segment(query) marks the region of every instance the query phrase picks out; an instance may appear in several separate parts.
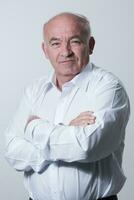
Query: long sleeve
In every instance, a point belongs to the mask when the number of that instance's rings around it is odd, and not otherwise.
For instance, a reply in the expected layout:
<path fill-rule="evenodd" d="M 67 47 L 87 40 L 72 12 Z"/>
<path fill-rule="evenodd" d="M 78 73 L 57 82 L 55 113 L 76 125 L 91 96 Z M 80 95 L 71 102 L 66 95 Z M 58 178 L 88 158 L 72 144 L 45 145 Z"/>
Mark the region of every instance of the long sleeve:
<path fill-rule="evenodd" d="M 34 90 L 30 87 L 31 88 L 27 88 L 24 92 L 24 94 L 18 109 L 13 120 L 11 122 L 9 126 L 6 130 L 5 132 L 6 138 L 6 143 L 5 156 L 8 162 L 17 170 L 23 171 L 27 171 L 32 169 L 35 171 L 39 171 L 45 166 L 48 164 L 47 160 L 47 156 L 46 152 L 44 156 L 44 154 L 38 147 L 29 141 L 25 138 L 25 127 L 28 119 L 33 113 L 33 101 L 31 97 L 31 91 Z M 46 144 L 46 148 L 45 153 L 47 150 L 47 146 Z"/>
<path fill-rule="evenodd" d="M 89 125 L 85 127 L 64 125 L 64 124 L 55 125 L 44 119 L 36 119 L 30 122 L 25 130 L 26 123 L 30 115 L 34 115 L 34 100 L 35 98 L 31 89 L 26 90 L 26 91 L 13 121 L 9 127 L 6 132 L 6 157 L 8 161 L 15 169 L 23 171 L 27 171 L 32 169 L 37 172 L 41 171 L 45 166 L 49 164 L 58 160 L 62 160 L 67 162 L 71 162 L 75 161 L 80 162 L 93 162 L 101 159 L 111 154 L 118 149 L 120 145 L 124 140 L 125 130 L 129 116 L 129 101 L 126 93 L 123 87 L 118 81 L 104 80 L 97 85 L 93 84 L 94 88 L 89 92 L 93 92 L 92 96 L 92 100 L 94 115 L 96 115 L 96 120 L 95 124 Z M 36 100 L 40 101 L 39 100 L 39 94 L 36 93 Z M 43 92 L 44 94 L 44 87 L 42 87 Z"/>
<path fill-rule="evenodd" d="M 105 87 L 100 85 L 98 89 L 95 92 L 93 100 L 94 102 L 94 109 L 96 117 L 96 121 L 95 124 L 86 126 L 85 128 L 81 127 L 70 126 L 64 125 L 59 125 L 55 126 L 48 122 L 42 120 L 42 123 L 39 124 L 36 120 L 28 126 L 26 137 L 29 141 L 33 142 L 43 151 L 45 156 L 46 140 L 49 148 L 49 156 L 47 159 L 50 161 L 62 160 L 68 162 L 78 161 L 81 162 L 93 162 L 98 160 L 104 158 L 112 153 L 117 150 L 124 139 L 125 129 L 128 120 L 129 114 L 129 101 L 125 91 L 121 85 L 117 81 L 112 83 L 110 81 Z"/>
<path fill-rule="evenodd" d="M 126 179 L 122 169 L 122 159 L 125 141 L 125 130 L 129 118 L 130 110 L 129 99 L 125 90 L 121 82 L 112 74 L 89 63 L 85 69 L 62 87 L 62 91 L 58 90 L 53 81 L 54 74 L 49 78 L 42 78 L 38 80 L 31 85 L 27 87 L 15 116 L 6 131 L 6 148 L 5 156 L 10 165 L 18 171 L 24 171 L 25 185 L 31 197 L 37 199 L 63 199 L 67 197 L 71 199 L 88 199 L 90 196 L 92 200 L 118 193 L 122 187 Z M 70 121 L 74 119 L 83 111 L 93 111 L 96 118 L 95 123 L 84 127 L 80 126 L 70 126 Z"/>

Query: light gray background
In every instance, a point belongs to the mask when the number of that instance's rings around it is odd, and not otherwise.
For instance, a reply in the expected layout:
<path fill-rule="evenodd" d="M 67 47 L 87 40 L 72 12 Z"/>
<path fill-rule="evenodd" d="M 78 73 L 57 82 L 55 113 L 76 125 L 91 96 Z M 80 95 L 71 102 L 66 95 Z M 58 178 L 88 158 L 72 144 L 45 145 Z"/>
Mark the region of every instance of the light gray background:
<path fill-rule="evenodd" d="M 42 24 L 48 19 L 59 12 L 68 11 L 82 13 L 90 19 L 93 33 L 96 40 L 96 45 L 94 53 L 91 60 L 99 66 L 103 67 L 116 74 L 124 83 L 131 101 L 131 108 L 132 108 L 130 121 L 127 128 L 125 153 L 124 156 L 124 170 L 128 180 L 119 195 L 119 200 L 134 199 L 133 188 L 133 171 L 134 167 L 133 150 L 133 122 L 134 114 L 133 110 L 134 104 L 133 80 L 134 68 L 133 53 L 134 55 L 134 29 L 133 25 L 134 13 L 134 4 L 133 0 L 63 0 L 37 0 L 39 1 L 27 0 L 20 1 L 18 0 L 0 0 L 0 95 L 1 93 L 0 100 L 0 199 L 7 200 L 27 200 L 27 194 L 23 186 L 22 179 L 22 173 L 16 172 L 6 163 L 3 157 L 4 149 L 4 129 L 12 118 L 20 99 L 23 88 L 29 83 L 43 74 L 48 74 L 51 70 L 50 65 L 47 60 L 45 60 L 41 49 L 42 33 Z"/>

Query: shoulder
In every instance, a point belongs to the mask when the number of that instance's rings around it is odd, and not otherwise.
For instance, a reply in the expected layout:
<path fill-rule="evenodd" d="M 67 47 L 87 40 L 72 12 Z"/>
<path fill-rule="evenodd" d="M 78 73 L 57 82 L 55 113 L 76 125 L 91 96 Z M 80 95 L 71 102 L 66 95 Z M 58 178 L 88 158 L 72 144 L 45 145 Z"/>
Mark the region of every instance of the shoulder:
<path fill-rule="evenodd" d="M 117 76 L 110 72 L 106 70 L 99 67 L 96 67 L 94 64 L 92 70 L 93 74 L 91 83 L 92 85 L 92 91 L 94 95 L 94 101 L 99 103 L 98 104 L 98 105 L 102 105 L 102 104 L 113 107 L 114 108 L 118 107 L 126 109 L 128 112 L 129 110 L 130 105 L 129 100 L 129 98 L 126 91 L 124 86 L 120 79 Z"/>
<path fill-rule="evenodd" d="M 92 82 L 91 80 L 92 84 L 96 87 L 101 87 L 109 85 L 114 86 L 121 85 L 119 86 L 123 87 L 123 83 L 121 81 L 116 75 L 109 71 L 100 67 L 96 66 L 93 63 L 92 65 Z"/>
<path fill-rule="evenodd" d="M 93 64 L 93 75 L 99 80 L 115 81 L 120 81 L 118 77 L 116 75 L 111 72 L 107 70 L 97 66 Z"/>
<path fill-rule="evenodd" d="M 122 82 L 117 76 L 110 72 L 106 70 L 99 67 L 96 67 L 94 64 L 93 67 L 93 77 L 92 75 L 93 81 L 91 81 L 93 90 L 95 95 L 100 96 L 102 96 L 106 94 L 111 94 L 108 96 L 114 99 L 117 103 L 117 100 L 121 102 L 122 101 L 128 102 L 125 104 L 129 104 L 129 98 L 126 90 L 123 83 Z"/>
<path fill-rule="evenodd" d="M 92 91 L 92 94 L 94 94 L 96 99 L 96 95 L 98 97 L 100 97 L 104 95 L 110 94 L 109 96 L 110 98 L 121 99 L 121 98 L 127 100 L 125 99 L 129 99 L 128 95 L 123 83 L 122 82 L 117 76 L 105 69 L 98 67 L 93 64 L 92 67 L 92 74 L 90 84 L 89 84 Z"/>

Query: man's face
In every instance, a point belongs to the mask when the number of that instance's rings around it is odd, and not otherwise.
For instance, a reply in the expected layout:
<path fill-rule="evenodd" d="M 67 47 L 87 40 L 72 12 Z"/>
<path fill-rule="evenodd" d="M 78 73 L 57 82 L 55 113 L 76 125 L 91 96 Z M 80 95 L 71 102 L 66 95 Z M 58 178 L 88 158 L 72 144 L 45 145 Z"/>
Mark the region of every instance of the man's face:
<path fill-rule="evenodd" d="M 45 30 L 45 41 L 42 46 L 46 56 L 50 61 L 54 68 L 57 77 L 62 77 L 62 78 L 67 76 L 71 78 L 72 78 L 81 71 L 82 68 L 88 63 L 89 59 L 90 50 L 89 49 L 89 40 L 85 34 L 83 34 L 83 30 L 81 24 L 75 19 L 67 17 L 62 17 L 50 21 Z"/>

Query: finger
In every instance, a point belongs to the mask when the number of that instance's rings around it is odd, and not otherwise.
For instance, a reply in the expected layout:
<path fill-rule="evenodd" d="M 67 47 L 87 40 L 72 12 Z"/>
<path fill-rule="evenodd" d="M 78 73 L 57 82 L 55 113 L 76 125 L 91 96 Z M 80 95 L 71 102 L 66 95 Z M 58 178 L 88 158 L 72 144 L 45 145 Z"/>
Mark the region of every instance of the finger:
<path fill-rule="evenodd" d="M 96 116 L 89 116 L 88 119 L 91 120 L 96 120 Z"/>
<path fill-rule="evenodd" d="M 91 125 L 89 124 L 94 124 L 95 122 L 95 120 L 91 120 L 86 124 Z"/>
<path fill-rule="evenodd" d="M 84 115 L 86 116 L 79 116 L 71 121 L 69 124 L 70 125 L 74 125 L 75 126 L 79 125 L 80 126 L 84 124 L 88 125 L 91 124 L 95 123 L 96 117 L 94 116 L 88 115 Z"/>
<path fill-rule="evenodd" d="M 80 121 L 83 123 L 90 124 L 95 123 L 95 120 L 93 119 L 91 120 L 88 119 Z"/>
<path fill-rule="evenodd" d="M 96 119 L 96 116 L 92 115 L 81 115 L 83 116 L 79 116 L 74 119 L 77 120 L 81 120 L 92 119 Z"/>
<path fill-rule="evenodd" d="M 80 126 L 78 125 L 82 124 L 77 121 L 71 121 L 69 125 L 72 126 Z"/>
<path fill-rule="evenodd" d="M 85 122 L 86 123 L 94 123 L 96 118 L 97 117 L 91 117 L 91 118 L 88 116 L 84 116 L 82 117 L 78 117 L 74 119 L 69 123 L 72 124 L 78 124 L 76 123 L 80 124 Z"/>
<path fill-rule="evenodd" d="M 70 124 L 75 125 L 79 125 L 79 126 L 83 125 L 87 125 L 94 124 L 95 123 L 95 119 L 92 120 L 88 119 L 82 119 L 80 120 L 76 120 L 72 121 L 72 123 Z"/>
<path fill-rule="evenodd" d="M 90 115 L 86 116 L 87 115 L 83 116 L 80 116 L 75 119 L 76 120 L 81 121 L 82 120 L 86 120 L 84 121 L 89 120 L 95 120 L 97 118 L 94 116 L 88 116 Z"/>

